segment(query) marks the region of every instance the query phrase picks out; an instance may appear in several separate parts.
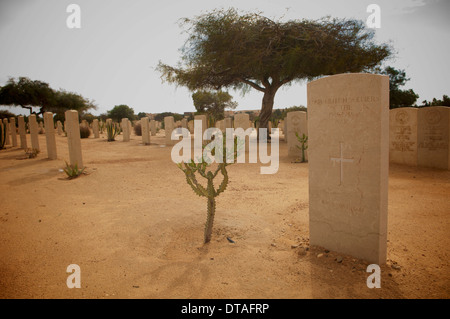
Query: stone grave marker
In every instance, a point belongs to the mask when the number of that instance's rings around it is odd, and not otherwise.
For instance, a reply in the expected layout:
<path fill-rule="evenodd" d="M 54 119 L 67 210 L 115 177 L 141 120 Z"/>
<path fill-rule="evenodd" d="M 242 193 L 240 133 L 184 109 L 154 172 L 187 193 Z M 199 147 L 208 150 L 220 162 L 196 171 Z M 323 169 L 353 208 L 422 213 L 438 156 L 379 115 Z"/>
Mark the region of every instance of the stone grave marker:
<path fill-rule="evenodd" d="M 39 140 L 38 136 L 39 132 L 39 128 L 37 123 L 36 116 L 37 115 L 33 114 L 29 116 L 29 122 L 31 141 L 32 149 L 39 150 L 40 150 L 39 144 Z"/>
<path fill-rule="evenodd" d="M 310 244 L 355 256 L 380 265 L 386 263 L 387 239 L 388 177 L 389 157 L 389 77 L 383 75 L 362 74 L 343 74 L 326 77 L 307 84 L 308 103 L 309 167 L 309 204 L 310 226 Z"/>
<path fill-rule="evenodd" d="M 144 145 L 150 145 L 150 134 L 149 119 L 148 117 L 145 117 L 141 118 L 141 127 L 142 137 L 142 141 Z"/>
<path fill-rule="evenodd" d="M 49 112 L 45 112 L 44 115 L 44 121 L 46 138 L 47 154 L 49 159 L 53 160 L 57 159 L 57 153 L 56 144 L 55 131 L 53 117 L 53 113 Z"/>
<path fill-rule="evenodd" d="M 299 158 L 302 156 L 302 151 L 298 147 L 302 146 L 300 142 L 299 142 L 296 135 L 297 132 L 301 138 L 303 134 L 308 135 L 307 113 L 302 111 L 295 111 L 293 112 L 288 112 L 286 119 L 287 123 L 288 147 L 288 156 Z M 306 149 L 305 154 L 305 159 L 308 160 L 308 152 Z"/>
<path fill-rule="evenodd" d="M 166 145 L 174 145 L 176 141 L 172 141 L 171 138 L 172 131 L 175 129 L 175 125 L 174 118 L 173 116 L 167 116 L 169 117 L 164 117 L 165 137 L 165 141 Z"/>
<path fill-rule="evenodd" d="M 418 130 L 417 134 L 418 138 L 418 157 L 417 161 L 419 166 L 449 170 L 450 168 L 450 153 L 449 145 L 450 141 L 449 137 L 450 115 L 450 107 L 436 106 L 434 107 L 423 107 L 418 110 Z"/>
<path fill-rule="evenodd" d="M 417 166 L 417 131 L 418 109 L 409 107 L 407 108 L 398 108 L 390 110 L 390 133 L 389 142 L 390 146 L 389 153 L 390 162 L 393 163 Z"/>
<path fill-rule="evenodd" d="M 80 170 L 84 167 L 83 165 L 81 145 L 80 130 L 80 125 L 79 121 L 78 112 L 74 110 L 69 110 L 65 112 L 65 129 L 67 133 L 67 137 L 68 143 L 70 164 L 73 168 L 76 164 Z"/>
<path fill-rule="evenodd" d="M 18 119 L 18 129 L 20 137 L 21 146 L 19 146 L 23 149 L 27 149 L 27 143 L 26 132 L 26 128 L 25 121 L 23 116 L 19 116 Z"/>
<path fill-rule="evenodd" d="M 10 120 L 10 128 L 12 144 L 13 147 L 17 147 L 18 143 L 17 142 L 16 122 L 15 118 L 13 117 L 11 117 Z"/>

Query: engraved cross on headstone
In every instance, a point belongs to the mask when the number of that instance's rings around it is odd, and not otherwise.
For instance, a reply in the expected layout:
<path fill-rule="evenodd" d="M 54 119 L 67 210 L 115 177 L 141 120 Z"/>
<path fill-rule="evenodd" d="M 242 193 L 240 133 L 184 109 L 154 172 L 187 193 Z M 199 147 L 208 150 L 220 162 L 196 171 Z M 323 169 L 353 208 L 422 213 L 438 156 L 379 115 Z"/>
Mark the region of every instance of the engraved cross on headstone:
<path fill-rule="evenodd" d="M 353 158 L 349 159 L 344 158 L 343 153 L 343 144 L 341 141 L 340 146 L 340 158 L 336 158 L 334 157 L 330 158 L 331 161 L 336 162 L 340 162 L 340 181 L 339 185 L 342 185 L 343 179 L 343 164 L 344 162 L 349 163 L 353 163 L 354 161 L 354 159 Z"/>

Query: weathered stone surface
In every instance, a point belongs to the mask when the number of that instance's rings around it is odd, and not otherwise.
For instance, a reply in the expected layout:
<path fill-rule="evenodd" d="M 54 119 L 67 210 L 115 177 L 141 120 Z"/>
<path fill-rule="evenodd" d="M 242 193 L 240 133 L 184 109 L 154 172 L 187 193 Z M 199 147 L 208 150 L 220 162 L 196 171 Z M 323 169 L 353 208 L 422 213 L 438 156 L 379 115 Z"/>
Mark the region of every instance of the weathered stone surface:
<path fill-rule="evenodd" d="M 382 264 L 386 263 L 389 147 L 389 77 L 369 74 L 342 74 L 324 78 L 308 83 L 309 185 L 310 244 L 362 258 L 372 263 Z"/>
<path fill-rule="evenodd" d="M 11 117 L 10 120 L 10 129 L 12 145 L 13 147 L 17 147 L 18 145 L 17 138 L 16 125 L 16 121 L 14 117 Z"/>
<path fill-rule="evenodd" d="M 99 123 L 98 119 L 94 119 L 92 125 L 93 132 L 94 136 L 94 138 L 99 138 L 99 133 L 100 135 L 99 128 Z M 60 124 L 61 124 L 58 120 L 58 133 L 60 136 Z"/>
<path fill-rule="evenodd" d="M 27 149 L 27 143 L 26 132 L 26 128 L 25 121 L 23 116 L 19 116 L 18 119 L 18 129 L 20 137 L 21 146 L 19 146 L 23 149 Z"/>
<path fill-rule="evenodd" d="M 77 165 L 78 169 L 84 168 L 83 163 L 81 145 L 80 130 L 80 126 L 79 121 L 78 112 L 74 110 L 69 110 L 65 112 L 65 129 L 67 133 L 67 137 L 69 150 L 70 165 L 73 166 Z"/>
<path fill-rule="evenodd" d="M 32 149 L 39 150 L 40 150 L 39 143 L 38 135 L 39 133 L 39 128 L 37 123 L 36 116 L 37 115 L 33 114 L 28 117 L 30 130 L 31 141 Z"/>
<path fill-rule="evenodd" d="M 140 119 L 141 123 L 142 141 L 144 145 L 150 145 L 150 134 L 149 119 L 148 117 L 144 117 Z"/>
<path fill-rule="evenodd" d="M 130 134 L 131 134 L 129 121 L 128 118 L 123 118 L 121 122 L 122 126 L 122 130 L 123 142 L 129 142 L 130 140 Z"/>
<path fill-rule="evenodd" d="M 206 115 L 195 115 L 194 118 L 194 120 L 201 120 L 202 122 L 202 138 L 204 134 L 204 133 L 208 127 L 207 120 L 207 119 Z"/>
<path fill-rule="evenodd" d="M 6 129 L 5 144 L 5 145 L 9 145 L 11 144 L 10 133 L 10 126 L 7 118 L 6 118 L 4 119 L 3 120 L 3 125 Z"/>
<path fill-rule="evenodd" d="M 155 120 L 151 120 L 150 123 L 150 128 L 151 136 L 155 136 L 157 131 L 157 124 Z"/>
<path fill-rule="evenodd" d="M 307 122 L 307 113 L 300 111 L 296 111 L 287 113 L 287 124 L 288 146 L 288 156 L 295 157 L 302 157 L 302 151 L 297 147 L 302 147 L 296 136 L 297 132 L 301 138 L 303 134 L 308 135 Z M 309 159 L 307 157 L 308 152 L 306 149 L 305 154 L 305 160 Z"/>
<path fill-rule="evenodd" d="M 175 129 L 175 125 L 174 118 L 173 116 L 169 116 L 164 118 L 165 136 L 165 141 L 166 145 L 174 145 L 176 141 L 172 141 L 171 138 L 172 131 Z"/>
<path fill-rule="evenodd" d="M 450 153 L 449 145 L 450 141 L 449 137 L 450 115 L 450 107 L 435 106 L 437 107 L 426 107 L 418 109 L 418 159 L 417 161 L 419 166 L 449 170 L 450 168 Z"/>
<path fill-rule="evenodd" d="M 418 108 L 398 108 L 390 110 L 390 136 L 389 140 L 390 144 L 389 155 L 391 163 L 404 164 L 406 165 L 417 166 L 417 159 L 418 155 L 417 150 L 417 140 Z"/>
<path fill-rule="evenodd" d="M 55 131 L 53 117 L 53 113 L 49 112 L 45 112 L 44 115 L 44 121 L 46 138 L 47 154 L 49 159 L 53 160 L 57 159 L 57 151 L 56 144 Z"/>

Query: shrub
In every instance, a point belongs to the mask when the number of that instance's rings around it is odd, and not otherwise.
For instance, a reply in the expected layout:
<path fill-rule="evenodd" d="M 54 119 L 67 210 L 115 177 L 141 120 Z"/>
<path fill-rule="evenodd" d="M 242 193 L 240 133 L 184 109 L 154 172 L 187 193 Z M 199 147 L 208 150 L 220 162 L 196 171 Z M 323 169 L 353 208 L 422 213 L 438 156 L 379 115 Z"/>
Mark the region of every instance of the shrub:
<path fill-rule="evenodd" d="M 134 127 L 134 131 L 136 136 L 142 136 L 142 127 L 140 123 L 137 123 Z"/>
<path fill-rule="evenodd" d="M 83 138 L 87 138 L 91 135 L 91 131 L 90 131 L 89 127 L 82 125 L 80 125 L 80 137 Z"/>
<path fill-rule="evenodd" d="M 29 159 L 37 157 L 37 155 L 41 152 L 38 149 L 28 148 L 24 150 L 26 155 L 26 158 L 30 158 Z"/>

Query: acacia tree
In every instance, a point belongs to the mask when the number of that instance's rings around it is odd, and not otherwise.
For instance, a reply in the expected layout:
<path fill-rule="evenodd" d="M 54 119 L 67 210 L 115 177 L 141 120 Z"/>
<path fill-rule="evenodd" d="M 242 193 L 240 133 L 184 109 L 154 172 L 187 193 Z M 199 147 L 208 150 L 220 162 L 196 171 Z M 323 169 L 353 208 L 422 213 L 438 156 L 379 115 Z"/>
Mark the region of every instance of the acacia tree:
<path fill-rule="evenodd" d="M 198 91 L 192 94 L 193 103 L 198 113 L 205 113 L 212 117 L 215 121 L 224 119 L 224 111 L 226 108 L 233 109 L 237 108 L 237 103 L 232 100 L 232 96 L 227 92 L 220 91 L 216 92 L 204 91 Z"/>
<path fill-rule="evenodd" d="M 55 104 L 55 92 L 47 83 L 36 80 L 33 81 L 26 77 L 20 77 L 17 81 L 13 78 L 10 78 L 5 86 L 1 87 L 0 92 L 0 104 L 10 106 L 19 106 L 28 110 L 29 110 L 30 114 L 43 114 L 48 107 Z M 40 113 L 33 112 L 33 107 L 40 107 Z"/>
<path fill-rule="evenodd" d="M 162 80 L 184 86 L 191 90 L 228 88 L 240 90 L 244 93 L 253 88 L 263 93 L 260 121 L 260 128 L 266 128 L 272 113 L 275 96 L 279 88 L 294 81 L 310 80 L 321 76 L 349 72 L 360 72 L 372 70 L 391 54 L 391 48 L 385 44 L 378 45 L 373 42 L 374 31 L 366 28 L 364 22 L 356 20 L 335 19 L 275 21 L 256 13 L 239 14 L 234 8 L 226 10 L 218 10 L 190 19 L 183 19 L 180 26 L 187 26 L 188 39 L 181 49 L 182 59 L 178 67 L 169 66 L 160 61 L 157 68 L 161 75 Z"/>
<path fill-rule="evenodd" d="M 29 110 L 30 114 L 42 115 L 45 112 L 53 112 L 63 118 L 65 111 L 71 109 L 83 112 L 89 109 L 96 109 L 95 103 L 76 93 L 68 92 L 64 90 L 56 91 L 50 87 L 48 83 L 36 80 L 32 80 L 26 77 L 19 77 L 19 79 L 10 78 L 5 86 L 0 88 L 0 104 L 8 106 L 19 106 L 25 109 Z M 39 108 L 39 112 L 34 112 L 32 107 Z"/>

